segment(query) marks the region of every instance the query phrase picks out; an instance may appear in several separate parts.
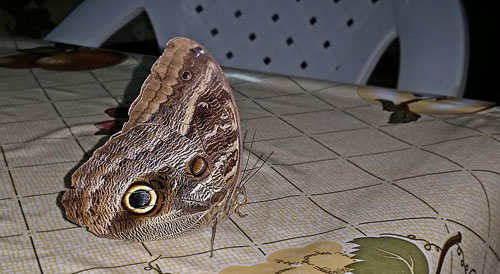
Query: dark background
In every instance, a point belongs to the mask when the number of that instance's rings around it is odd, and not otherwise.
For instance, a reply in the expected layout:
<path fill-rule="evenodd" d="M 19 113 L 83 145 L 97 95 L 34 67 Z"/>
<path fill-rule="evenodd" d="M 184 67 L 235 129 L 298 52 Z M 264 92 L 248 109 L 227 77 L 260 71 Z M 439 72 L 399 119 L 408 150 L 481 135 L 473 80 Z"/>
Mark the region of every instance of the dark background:
<path fill-rule="evenodd" d="M 464 97 L 469 98 L 491 101 L 500 103 L 500 92 L 494 83 L 497 79 L 495 68 L 499 59 L 498 44 L 494 38 L 498 30 L 496 26 L 497 15 L 492 13 L 497 10 L 493 7 L 494 1 L 487 1 L 462 0 L 466 12 L 469 31 L 469 64 Z M 12 1 L 0 0 L 0 30 L 15 35 L 37 38 L 42 38 L 47 34 L 83 0 L 18 0 Z M 142 13 L 107 40 L 102 47 L 112 49 L 154 55 L 160 54 L 150 22 L 146 14 Z M 396 39 L 389 47 L 382 57 L 369 80 L 368 84 L 387 87 L 396 87 L 399 58 L 399 46 Z"/>

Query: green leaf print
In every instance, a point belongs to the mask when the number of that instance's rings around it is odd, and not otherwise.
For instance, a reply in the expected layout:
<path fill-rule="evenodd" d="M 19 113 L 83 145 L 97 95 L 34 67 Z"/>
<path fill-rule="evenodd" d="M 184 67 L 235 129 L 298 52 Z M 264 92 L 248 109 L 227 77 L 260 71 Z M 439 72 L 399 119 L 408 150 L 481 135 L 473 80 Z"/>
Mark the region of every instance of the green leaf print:
<path fill-rule="evenodd" d="M 354 259 L 362 260 L 346 266 L 353 269 L 352 273 L 359 274 L 386 274 L 390 273 L 399 274 L 429 274 L 429 266 L 426 258 L 420 249 L 414 244 L 405 240 L 391 237 L 366 237 L 364 238 L 357 238 L 350 242 L 359 245 L 354 252 Z"/>

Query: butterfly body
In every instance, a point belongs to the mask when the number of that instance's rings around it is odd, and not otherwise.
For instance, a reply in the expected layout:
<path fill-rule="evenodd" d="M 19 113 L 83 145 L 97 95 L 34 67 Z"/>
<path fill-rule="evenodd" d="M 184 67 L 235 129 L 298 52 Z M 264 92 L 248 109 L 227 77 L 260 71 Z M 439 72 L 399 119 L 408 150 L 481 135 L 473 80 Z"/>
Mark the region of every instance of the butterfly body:
<path fill-rule="evenodd" d="M 167 44 L 167 48 L 152 67 L 151 72 L 142 86 L 139 96 L 132 104 L 129 111 L 129 121 L 101 147 L 72 176 L 72 188 L 66 191 L 62 200 L 68 219 L 87 228 L 97 236 L 139 241 L 153 240 L 174 237 L 207 226 L 214 227 L 239 208 L 246 199 L 241 199 L 241 195 L 245 195 L 244 188 L 238 186 L 240 171 L 242 146 L 239 115 L 231 89 L 220 67 L 205 49 L 197 43 L 186 38 L 174 38 Z"/>

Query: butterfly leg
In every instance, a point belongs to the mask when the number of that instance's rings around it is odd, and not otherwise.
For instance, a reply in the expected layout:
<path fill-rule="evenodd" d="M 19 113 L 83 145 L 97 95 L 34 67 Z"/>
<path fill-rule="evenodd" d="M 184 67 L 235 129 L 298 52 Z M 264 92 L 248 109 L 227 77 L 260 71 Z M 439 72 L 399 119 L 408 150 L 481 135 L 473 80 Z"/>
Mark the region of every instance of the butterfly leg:
<path fill-rule="evenodd" d="M 248 214 L 244 214 L 240 212 L 239 207 L 238 206 L 235 210 L 235 211 L 238 215 L 240 218 L 244 218 L 244 217 L 248 216 Z"/>
<path fill-rule="evenodd" d="M 210 253 L 210 258 L 214 257 L 213 256 L 214 243 L 215 239 L 216 231 L 217 221 L 217 217 L 215 217 L 213 226 L 212 227 L 211 242 L 210 246 L 211 244 Z"/>

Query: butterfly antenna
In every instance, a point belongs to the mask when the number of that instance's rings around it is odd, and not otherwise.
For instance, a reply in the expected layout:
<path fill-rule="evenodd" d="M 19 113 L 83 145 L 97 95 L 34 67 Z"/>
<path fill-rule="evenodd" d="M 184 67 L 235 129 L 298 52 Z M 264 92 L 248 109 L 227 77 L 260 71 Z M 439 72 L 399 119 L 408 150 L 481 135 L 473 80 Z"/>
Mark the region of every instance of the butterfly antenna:
<path fill-rule="evenodd" d="M 243 147 L 247 136 L 248 130 L 245 130 L 243 141 Z M 244 168 L 242 172 L 242 175 L 243 177 L 246 171 L 246 168 L 248 163 L 248 158 Z"/>
<path fill-rule="evenodd" d="M 263 153 L 259 155 L 258 154 L 257 159 L 251 168 L 248 169 L 249 173 L 248 173 L 243 177 L 242 178 L 241 182 L 245 181 L 248 177 L 249 176 L 252 174 L 252 170 L 253 171 L 258 167 L 256 166 L 260 163 L 259 162 L 262 158 L 264 154 Z"/>
<path fill-rule="evenodd" d="M 247 179 L 241 184 L 240 188 L 244 186 L 255 174 L 257 174 L 264 165 L 268 160 L 274 152 L 273 150 L 266 158 L 267 159 L 264 159 L 262 163 L 256 171 Z"/>
<path fill-rule="evenodd" d="M 241 183 L 245 177 L 246 170 L 247 171 L 248 171 L 247 169 L 250 156 L 251 153 L 250 152 L 253 146 L 254 141 L 255 139 L 256 131 L 254 131 L 250 144 L 250 148 L 248 150 L 247 148 L 248 154 L 244 169 L 243 168 L 242 176 L 240 181 L 240 185 Z M 245 137 L 246 135 L 247 130 L 245 133 Z"/>

